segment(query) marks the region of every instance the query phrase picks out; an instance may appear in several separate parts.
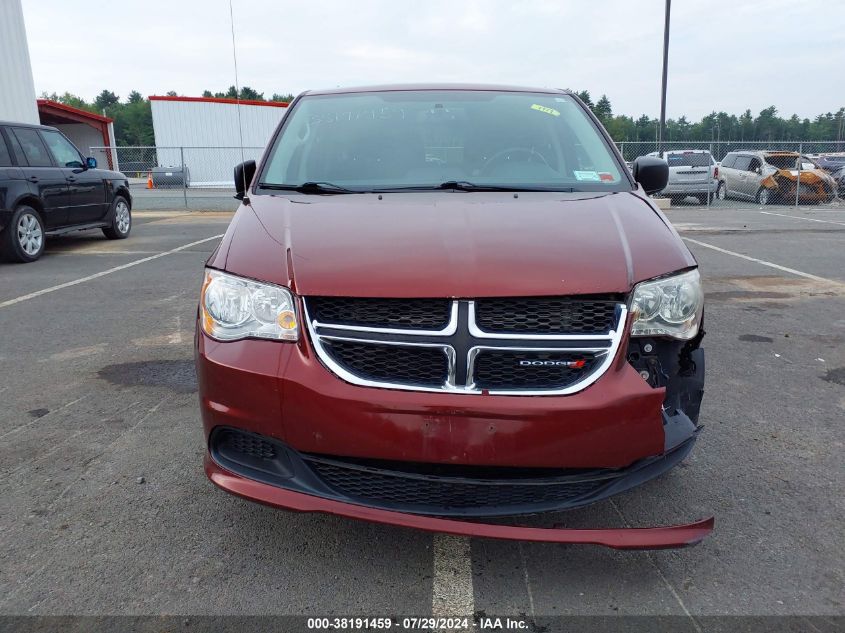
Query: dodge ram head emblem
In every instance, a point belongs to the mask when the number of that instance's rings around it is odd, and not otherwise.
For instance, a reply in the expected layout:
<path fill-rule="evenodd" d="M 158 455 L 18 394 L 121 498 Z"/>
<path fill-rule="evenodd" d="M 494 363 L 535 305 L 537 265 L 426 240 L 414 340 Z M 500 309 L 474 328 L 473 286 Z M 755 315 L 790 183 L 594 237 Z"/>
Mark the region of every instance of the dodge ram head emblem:
<path fill-rule="evenodd" d="M 519 360 L 519 366 L 537 366 L 551 367 L 553 366 L 562 367 L 577 368 L 575 369 L 583 368 L 587 361 L 582 360 L 568 361 L 562 360 Z"/>

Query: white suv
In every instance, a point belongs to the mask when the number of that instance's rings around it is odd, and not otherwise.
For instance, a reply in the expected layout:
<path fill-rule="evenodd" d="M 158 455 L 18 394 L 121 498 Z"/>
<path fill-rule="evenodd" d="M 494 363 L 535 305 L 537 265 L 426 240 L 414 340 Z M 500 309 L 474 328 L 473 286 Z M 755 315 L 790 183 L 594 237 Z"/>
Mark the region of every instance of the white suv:
<path fill-rule="evenodd" d="M 674 201 L 679 201 L 687 197 L 696 197 L 702 205 L 707 203 L 708 197 L 712 200 L 715 196 L 718 185 L 718 166 L 709 151 L 705 150 L 682 149 L 662 152 L 653 152 L 648 155 L 661 158 L 667 161 L 669 168 L 669 180 L 667 186 L 659 195 L 671 198 Z"/>

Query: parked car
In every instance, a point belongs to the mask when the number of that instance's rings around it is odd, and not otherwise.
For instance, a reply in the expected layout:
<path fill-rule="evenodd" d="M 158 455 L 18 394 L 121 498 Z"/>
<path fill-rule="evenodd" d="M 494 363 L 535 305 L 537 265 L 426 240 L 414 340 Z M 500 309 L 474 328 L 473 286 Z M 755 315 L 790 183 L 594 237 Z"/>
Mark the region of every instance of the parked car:
<path fill-rule="evenodd" d="M 660 152 L 652 152 L 648 156 L 655 156 L 666 160 L 669 168 L 669 180 L 667 186 L 659 195 L 671 198 L 675 203 L 689 197 L 696 197 L 701 204 L 706 204 L 709 198 L 714 200 L 717 190 L 719 173 L 717 164 L 708 150 L 683 149 Z"/>
<path fill-rule="evenodd" d="M 831 176 L 837 184 L 837 191 L 838 197 L 845 198 L 845 165 L 837 170 L 831 173 Z"/>
<path fill-rule="evenodd" d="M 207 261 L 198 308 L 196 347 L 199 399 L 207 445 L 205 468 L 210 479 L 225 491 L 269 505 L 461 534 L 605 544 L 615 547 L 670 547 L 696 543 L 712 529 L 712 520 L 666 529 L 544 530 L 465 520 L 553 511 L 587 505 L 657 477 L 683 460 L 697 439 L 704 378 L 703 297 L 697 261 L 647 195 L 665 188 L 669 174 L 665 160 L 638 157 L 630 174 L 605 130 L 584 104 L 568 91 L 446 84 L 304 92 L 290 105 L 259 165 L 250 160 L 235 168 L 235 185 L 242 202 L 215 253 Z"/>
<path fill-rule="evenodd" d="M 819 167 L 832 174 L 833 173 L 841 170 L 845 165 L 845 153 L 826 153 L 812 156 L 813 162 Z"/>
<path fill-rule="evenodd" d="M 836 183 L 830 175 L 814 163 L 809 157 L 801 156 L 796 152 L 782 151 L 734 151 L 728 153 L 721 162 L 720 177 L 717 195 L 719 199 L 734 198 L 751 199 L 762 205 L 778 202 L 794 201 L 796 197 L 796 186 L 798 186 L 798 199 L 803 202 L 828 202 L 835 197 Z M 800 182 L 798 167 L 800 162 Z"/>
<path fill-rule="evenodd" d="M 0 255 L 13 261 L 30 262 L 37 260 L 44 251 L 46 237 L 84 229 L 101 228 L 108 239 L 122 239 L 129 236 L 132 221 L 131 210 L 132 200 L 127 179 L 122 173 L 97 168 L 97 161 L 92 157 L 84 158 L 71 141 L 55 128 L 28 124 L 0 122 Z"/>

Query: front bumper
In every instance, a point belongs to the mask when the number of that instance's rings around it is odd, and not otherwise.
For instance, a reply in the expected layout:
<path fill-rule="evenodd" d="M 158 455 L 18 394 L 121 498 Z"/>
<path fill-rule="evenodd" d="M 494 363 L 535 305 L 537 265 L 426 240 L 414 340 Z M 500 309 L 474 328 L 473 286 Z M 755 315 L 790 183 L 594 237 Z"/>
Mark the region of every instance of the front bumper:
<path fill-rule="evenodd" d="M 662 454 L 666 448 L 662 414 L 666 389 L 649 386 L 621 353 L 612 367 L 591 386 L 573 395 L 532 397 L 403 391 L 350 385 L 333 374 L 320 363 L 305 336 L 296 345 L 249 339 L 230 343 L 218 342 L 198 333 L 197 366 L 201 410 L 206 437 L 218 426 L 238 428 L 272 438 L 305 453 L 408 462 L 532 468 L 624 468 L 643 458 Z"/>
<path fill-rule="evenodd" d="M 664 195 L 704 195 L 708 194 L 715 195 L 719 183 L 715 180 L 708 183 L 706 182 L 684 183 L 678 182 L 674 183 L 670 182 L 660 193 Z"/>
<path fill-rule="evenodd" d="M 351 385 L 333 375 L 318 361 L 307 337 L 294 344 L 251 340 L 219 343 L 197 331 L 197 362 L 201 410 L 209 448 L 204 465 L 211 481 L 230 493 L 280 508 L 338 514 L 347 517 L 462 535 L 572 543 L 591 543 L 624 548 L 677 547 L 696 543 L 712 530 L 712 519 L 687 526 L 625 530 L 567 530 L 523 528 L 445 519 L 526 514 L 574 508 L 609 497 L 658 476 L 682 460 L 692 448 L 698 429 L 695 423 L 703 380 L 703 351 L 695 350 L 700 373 L 684 380 L 683 394 L 699 394 L 691 398 L 680 397 L 677 385 L 654 387 L 643 379 L 622 352 L 608 371 L 591 386 L 573 395 L 529 397 L 410 392 Z M 347 490 L 341 480 L 330 481 L 306 462 L 315 457 L 348 462 L 372 461 L 432 467 L 560 471 L 562 480 L 532 482 L 540 486 L 565 484 L 586 469 L 605 478 L 600 484 L 561 498 L 522 499 L 517 503 L 484 503 L 471 506 L 420 503 Z M 226 427 L 267 439 L 285 453 L 288 473 L 276 478 L 219 458 L 214 446 L 215 433 Z M 407 476 L 376 464 L 377 476 Z M 477 486 L 478 480 L 460 482 Z"/>
<path fill-rule="evenodd" d="M 699 430 L 685 414 L 679 413 L 671 417 L 663 415 L 668 445 L 661 455 L 645 458 L 625 468 L 613 469 L 577 469 L 495 468 L 352 459 L 303 453 L 268 437 L 232 428 L 216 427 L 209 438 L 209 452 L 212 462 L 232 475 L 259 482 L 273 487 L 347 504 L 361 505 L 382 510 L 444 517 L 473 518 L 521 515 L 566 510 L 591 504 L 628 490 L 662 474 L 684 459 L 692 449 Z"/>
<path fill-rule="evenodd" d="M 455 520 L 392 511 L 340 502 L 280 488 L 234 474 L 220 467 L 206 454 L 205 471 L 209 479 L 220 488 L 235 495 L 270 506 L 294 511 L 327 513 L 359 520 L 461 536 L 539 542 L 574 544 L 591 544 L 626 550 L 680 548 L 694 545 L 702 541 L 714 528 L 713 517 L 689 524 L 663 527 L 583 529 L 522 527 Z"/>

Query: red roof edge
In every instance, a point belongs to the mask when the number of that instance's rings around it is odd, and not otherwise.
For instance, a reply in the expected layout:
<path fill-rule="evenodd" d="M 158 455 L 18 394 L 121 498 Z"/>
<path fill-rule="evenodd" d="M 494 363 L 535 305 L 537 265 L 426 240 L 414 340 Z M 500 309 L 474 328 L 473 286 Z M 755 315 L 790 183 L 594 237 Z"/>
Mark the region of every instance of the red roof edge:
<path fill-rule="evenodd" d="M 37 100 L 37 104 L 40 108 L 42 107 L 51 108 L 76 115 L 76 116 L 90 119 L 105 123 L 112 123 L 114 119 L 94 113 L 51 100 L 39 98 Z"/>
<path fill-rule="evenodd" d="M 237 104 L 248 105 L 254 105 L 276 107 L 286 107 L 290 104 L 287 102 L 281 102 L 237 99 L 206 97 L 163 96 L 152 95 L 148 97 L 150 101 L 162 101 L 193 102 L 220 103 L 233 105 Z"/>

